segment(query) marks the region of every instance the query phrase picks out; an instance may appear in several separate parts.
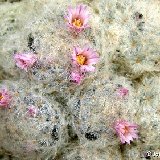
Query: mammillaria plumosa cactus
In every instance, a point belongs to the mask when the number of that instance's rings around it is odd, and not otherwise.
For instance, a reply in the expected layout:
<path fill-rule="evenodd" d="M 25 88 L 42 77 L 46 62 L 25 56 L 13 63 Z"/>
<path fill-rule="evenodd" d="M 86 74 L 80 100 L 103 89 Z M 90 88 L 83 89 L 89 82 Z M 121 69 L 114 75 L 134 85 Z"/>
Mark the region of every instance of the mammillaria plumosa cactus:
<path fill-rule="evenodd" d="M 123 0 L 117 1 L 103 0 L 99 1 L 83 0 L 70 1 L 44 0 L 39 1 L 35 0 L 29 1 L 22 0 L 18 2 L 8 1 L 0 2 L 0 26 L 1 30 L 0 35 L 0 88 L 6 87 L 8 92 L 12 97 L 11 101 L 6 101 L 7 107 L 0 107 L 0 158 L 18 160 L 53 159 L 57 160 L 64 159 L 68 160 L 83 159 L 87 160 L 96 159 L 100 160 L 117 159 L 136 159 L 144 158 L 148 150 L 153 153 L 159 152 L 160 131 L 159 98 L 160 89 L 159 74 L 159 42 L 160 10 L 158 1 L 141 1 L 137 0 L 133 1 Z M 131 126 L 126 123 L 122 125 L 117 124 L 117 134 L 113 123 L 122 119 L 135 124 L 134 129 L 130 137 L 123 137 L 123 144 L 120 138 L 124 134 L 128 136 L 127 134 Z M 22 57 L 18 57 L 17 65 L 13 57 L 18 53 L 26 54 Z M 1 91 L 0 97 L 0 101 L 5 100 Z M 36 58 L 27 57 L 31 52 Z M 74 46 L 79 52 L 73 52 Z M 89 45 L 89 50 L 86 48 L 82 48 Z M 124 128 L 126 124 L 129 128 Z M 67 25 L 70 31 L 68 31 L 66 25 Z M 75 36 L 70 33 L 73 32 Z"/>

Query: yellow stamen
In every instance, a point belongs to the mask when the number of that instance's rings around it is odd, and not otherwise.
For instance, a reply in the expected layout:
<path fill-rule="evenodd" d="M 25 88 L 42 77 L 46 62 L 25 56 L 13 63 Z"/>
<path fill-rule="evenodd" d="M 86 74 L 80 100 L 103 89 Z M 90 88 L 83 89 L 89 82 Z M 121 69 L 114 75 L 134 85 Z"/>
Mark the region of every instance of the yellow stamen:
<path fill-rule="evenodd" d="M 74 19 L 73 24 L 74 26 L 81 27 L 82 25 L 81 20 L 79 19 Z"/>
<path fill-rule="evenodd" d="M 1 93 L 0 96 L 0 100 L 4 98 L 3 97 Z"/>
<path fill-rule="evenodd" d="M 129 131 L 129 129 L 126 125 L 124 129 L 125 133 L 128 133 Z"/>
<path fill-rule="evenodd" d="M 86 61 L 86 57 L 84 57 L 84 56 L 80 54 L 81 55 L 77 55 L 76 58 L 78 64 L 83 65 L 84 65 L 85 61 Z"/>

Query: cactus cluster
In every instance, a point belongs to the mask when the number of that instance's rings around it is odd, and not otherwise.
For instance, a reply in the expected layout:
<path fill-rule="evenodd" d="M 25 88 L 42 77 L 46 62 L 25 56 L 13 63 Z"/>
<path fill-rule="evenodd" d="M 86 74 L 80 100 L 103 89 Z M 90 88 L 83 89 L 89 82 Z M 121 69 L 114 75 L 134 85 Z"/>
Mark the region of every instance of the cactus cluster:
<path fill-rule="evenodd" d="M 160 122 L 159 110 L 160 80 L 159 82 L 160 65 L 159 44 L 160 40 L 159 33 L 160 3 L 156 0 L 152 2 L 148 1 L 138 0 L 133 1 L 123 0 L 117 1 L 103 0 L 99 1 L 95 0 L 85 0 L 57 1 L 57 0 L 7 1 L 0 1 L 0 58 L 0 121 L 0 158 L 5 159 L 33 160 L 38 159 L 47 160 L 52 159 L 59 160 L 63 159 L 68 160 L 84 160 L 133 159 L 147 158 L 146 151 L 155 152 L 159 152 L 160 148 Z M 67 10 L 68 6 L 72 6 Z"/>

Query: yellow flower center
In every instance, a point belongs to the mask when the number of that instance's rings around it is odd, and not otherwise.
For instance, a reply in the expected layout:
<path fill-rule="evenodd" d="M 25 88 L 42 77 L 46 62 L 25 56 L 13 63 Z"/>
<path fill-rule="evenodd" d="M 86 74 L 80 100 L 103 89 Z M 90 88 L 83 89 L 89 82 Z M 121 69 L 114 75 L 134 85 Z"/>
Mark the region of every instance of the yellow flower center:
<path fill-rule="evenodd" d="M 73 25 L 79 27 L 83 26 L 82 25 L 81 20 L 79 19 L 74 19 L 73 21 Z"/>
<path fill-rule="evenodd" d="M 78 64 L 83 65 L 84 65 L 85 61 L 86 61 L 86 57 L 80 54 L 81 55 L 77 55 L 76 58 Z"/>
<path fill-rule="evenodd" d="M 2 94 L 0 92 L 0 100 L 4 99 L 3 98 Z"/>
<path fill-rule="evenodd" d="M 129 133 L 129 129 L 126 125 L 124 129 L 125 133 L 125 134 Z"/>

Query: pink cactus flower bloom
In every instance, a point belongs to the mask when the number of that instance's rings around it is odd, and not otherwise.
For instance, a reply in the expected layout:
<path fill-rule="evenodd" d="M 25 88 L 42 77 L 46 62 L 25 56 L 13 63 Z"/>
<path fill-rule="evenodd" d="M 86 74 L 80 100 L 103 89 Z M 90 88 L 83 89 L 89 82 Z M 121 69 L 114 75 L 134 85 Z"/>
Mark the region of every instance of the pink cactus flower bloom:
<path fill-rule="evenodd" d="M 117 96 L 121 98 L 122 98 L 126 97 L 129 93 L 129 90 L 127 88 L 121 87 L 117 89 Z"/>
<path fill-rule="evenodd" d="M 23 69 L 27 72 L 29 71 L 27 70 L 33 66 L 33 65 L 37 60 L 37 59 L 36 55 L 31 53 L 27 54 L 26 53 L 22 53 L 20 54 L 15 54 L 14 57 L 16 64 L 19 68 Z"/>
<path fill-rule="evenodd" d="M 9 105 L 11 101 L 12 97 L 9 92 L 5 89 L 1 89 L 0 92 L 0 107 L 7 108 Z"/>
<path fill-rule="evenodd" d="M 71 77 L 71 81 L 79 85 L 80 85 L 84 77 L 85 76 L 81 75 L 83 74 L 75 71 L 73 72 L 71 72 L 70 79 Z"/>
<path fill-rule="evenodd" d="M 89 17 L 89 13 L 87 9 L 87 6 L 83 5 L 79 5 L 75 8 L 69 7 L 68 9 L 68 13 L 65 17 L 66 21 L 67 21 L 67 25 L 70 29 L 70 30 L 75 32 L 78 33 L 79 33 L 90 26 L 88 24 Z"/>
<path fill-rule="evenodd" d="M 95 71 L 95 67 L 93 66 L 92 65 L 97 63 L 99 59 L 99 58 L 98 54 L 90 48 L 89 47 L 85 47 L 82 49 L 78 47 L 75 47 L 72 55 L 72 60 L 73 64 L 79 67 L 80 67 L 81 72 L 93 72 Z"/>
<path fill-rule="evenodd" d="M 114 125 L 114 127 L 118 136 L 119 136 L 122 144 L 124 144 L 126 141 L 129 145 L 131 140 L 132 142 L 135 137 L 135 139 L 139 139 L 138 138 L 137 132 L 138 134 L 137 128 L 138 126 L 137 125 L 124 120 L 121 120 L 117 121 Z"/>
<path fill-rule="evenodd" d="M 33 106 L 29 106 L 28 108 L 27 115 L 31 117 L 36 117 L 36 116 L 38 113 L 38 108 L 32 105 Z"/>

